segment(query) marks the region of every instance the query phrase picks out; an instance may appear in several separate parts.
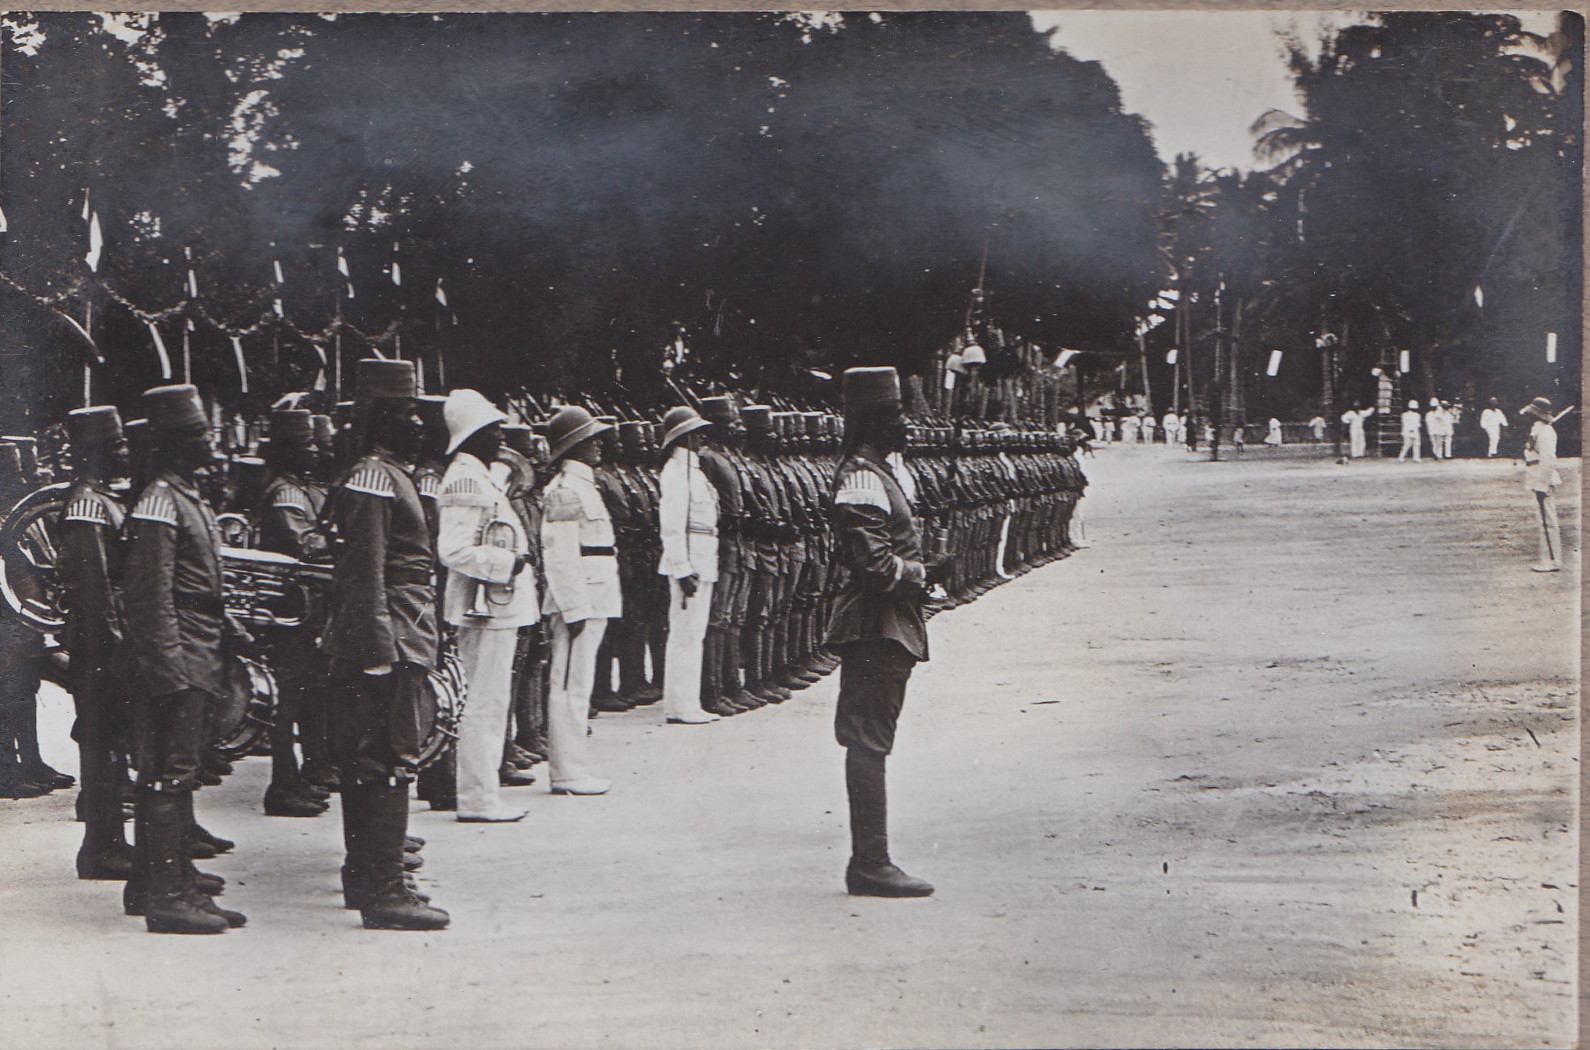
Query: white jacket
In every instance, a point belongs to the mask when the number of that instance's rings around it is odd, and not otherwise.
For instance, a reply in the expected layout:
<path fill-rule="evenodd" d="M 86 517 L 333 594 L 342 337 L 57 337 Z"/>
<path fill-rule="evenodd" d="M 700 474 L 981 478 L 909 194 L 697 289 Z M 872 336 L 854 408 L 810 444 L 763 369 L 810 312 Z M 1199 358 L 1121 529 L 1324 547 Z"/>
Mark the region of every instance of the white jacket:
<path fill-rule="evenodd" d="M 493 628 L 516 628 L 537 622 L 540 617 L 536 578 L 528 568 L 516 575 L 512 574 L 519 554 L 528 551 L 528 540 L 517 512 L 486 466 L 472 454 L 457 453 L 442 478 L 438 502 L 438 556 L 448 571 L 442 606 L 443 618 L 452 625 Z M 490 612 L 489 617 L 466 615 L 477 606 Z M 485 587 L 482 601 L 477 602 L 482 583 Z"/>
<path fill-rule="evenodd" d="M 680 445 L 673 448 L 660 473 L 659 525 L 662 549 L 657 573 L 673 579 L 697 575 L 701 582 L 712 583 L 718 580 L 718 540 L 719 507 L 717 491 L 700 467 L 699 454 Z"/>
<path fill-rule="evenodd" d="M 1524 484 L 1526 491 L 1539 492 L 1549 492 L 1564 482 L 1557 468 L 1557 435 L 1553 425 L 1537 420 L 1533 424 L 1524 449 Z"/>
<path fill-rule="evenodd" d="M 568 624 L 594 618 L 616 618 L 622 615 L 622 601 L 611 519 L 595 482 L 593 468 L 586 463 L 565 459 L 543 493 L 542 543 L 547 588 L 541 609 L 548 615 L 559 613 Z"/>

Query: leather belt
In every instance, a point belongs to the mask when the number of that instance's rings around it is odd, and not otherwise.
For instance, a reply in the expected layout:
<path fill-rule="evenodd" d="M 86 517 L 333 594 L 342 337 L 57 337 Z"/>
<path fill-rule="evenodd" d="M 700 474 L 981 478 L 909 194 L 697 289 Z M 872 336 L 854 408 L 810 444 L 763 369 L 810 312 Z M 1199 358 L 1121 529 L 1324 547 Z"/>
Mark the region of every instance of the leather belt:
<path fill-rule="evenodd" d="M 580 556 L 585 557 L 616 556 L 616 549 L 611 546 L 593 546 L 581 545 L 580 550 Z"/>

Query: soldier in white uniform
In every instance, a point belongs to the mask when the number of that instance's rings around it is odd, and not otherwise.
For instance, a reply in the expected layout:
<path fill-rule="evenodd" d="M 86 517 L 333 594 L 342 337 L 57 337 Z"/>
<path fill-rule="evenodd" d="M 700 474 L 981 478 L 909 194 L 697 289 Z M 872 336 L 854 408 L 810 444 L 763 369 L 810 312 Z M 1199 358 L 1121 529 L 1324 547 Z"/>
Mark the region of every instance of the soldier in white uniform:
<path fill-rule="evenodd" d="M 1486 409 L 1482 411 L 1479 424 L 1487 436 L 1488 443 L 1487 458 L 1493 458 L 1497 455 L 1502 429 L 1508 425 L 1505 414 L 1499 407 L 1499 401 L 1495 398 L 1490 398 Z"/>
<path fill-rule="evenodd" d="M 438 505 L 438 557 L 448 570 L 443 599 L 443 618 L 458 629 L 457 643 L 469 687 L 456 747 L 457 821 L 487 823 L 518 821 L 526 812 L 510 807 L 500 796 L 499 772 L 507 723 L 519 629 L 539 620 L 539 600 L 533 575 L 523 572 L 532 559 L 521 519 L 490 469 L 501 449 L 503 415 L 478 392 L 466 389 L 451 392 L 444 407 L 452 460 L 442 479 Z"/>
<path fill-rule="evenodd" d="M 1402 445 L 1398 457 L 1399 462 L 1411 457 L 1414 462 L 1421 461 L 1421 438 L 1420 431 L 1422 420 L 1419 410 L 1419 403 L 1415 400 L 1409 400 L 1407 409 L 1400 416 Z"/>
<path fill-rule="evenodd" d="M 546 582 L 543 612 L 549 619 L 552 638 L 548 716 L 550 787 L 553 794 L 592 795 L 608 792 L 611 783 L 594 775 L 588 762 L 587 725 L 597 652 L 609 620 L 623 614 L 612 523 L 595 481 L 594 468 L 601 463 L 600 436 L 613 428 L 573 405 L 556 412 L 546 424 L 551 460 L 556 472 L 543 493 L 542 537 Z"/>
<path fill-rule="evenodd" d="M 1539 543 L 1539 557 L 1531 570 L 1538 572 L 1556 572 L 1562 569 L 1562 541 L 1554 491 L 1563 481 L 1557 467 L 1557 436 L 1552 424 L 1554 417 L 1550 400 L 1543 398 L 1536 398 L 1520 413 L 1535 420 L 1524 448 L 1524 487 L 1533 500 Z"/>
<path fill-rule="evenodd" d="M 1366 452 L 1365 421 L 1377 411 L 1374 405 L 1350 410 L 1342 414 L 1341 419 L 1348 427 L 1349 447 L 1349 458 L 1363 458 Z"/>
<path fill-rule="evenodd" d="M 719 505 L 716 489 L 700 466 L 700 429 L 712 425 L 692 408 L 683 405 L 670 410 L 662 421 L 665 431 L 661 446 L 668 455 L 660 475 L 659 525 L 662 549 L 657 573 L 669 579 L 669 623 L 664 675 L 663 713 L 668 724 L 701 724 L 718 720 L 718 716 L 701 708 L 701 682 L 703 650 L 714 588 L 717 581 Z"/>
<path fill-rule="evenodd" d="M 1423 421 L 1430 440 L 1432 458 L 1439 460 L 1450 459 L 1450 439 L 1453 427 L 1450 413 L 1439 399 L 1431 398 Z"/>

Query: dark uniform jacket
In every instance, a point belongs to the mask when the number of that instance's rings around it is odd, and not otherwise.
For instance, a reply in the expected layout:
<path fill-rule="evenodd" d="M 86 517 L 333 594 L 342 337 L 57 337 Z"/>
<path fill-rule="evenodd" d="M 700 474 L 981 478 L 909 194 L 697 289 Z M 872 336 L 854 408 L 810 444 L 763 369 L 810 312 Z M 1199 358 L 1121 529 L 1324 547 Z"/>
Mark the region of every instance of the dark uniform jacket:
<path fill-rule="evenodd" d="M 61 547 L 56 571 L 63 589 L 66 618 L 63 641 L 70 656 L 70 673 L 74 682 L 80 682 L 87 672 L 110 669 L 123 634 L 121 602 L 112 582 L 120 578 L 121 566 L 120 536 L 126 511 L 108 488 L 81 480 L 69 489 L 60 523 Z"/>
<path fill-rule="evenodd" d="M 329 546 L 318 527 L 326 493 L 321 487 L 289 475 L 276 475 L 266 487 L 256 521 L 261 549 L 313 561 L 325 560 Z"/>
<path fill-rule="evenodd" d="M 890 639 L 898 642 L 920 662 L 929 658 L 923 607 L 926 591 L 920 539 L 912 518 L 911 503 L 888 465 L 856 454 L 842 461 L 835 475 L 832 518 L 838 557 L 849 573 L 837 599 L 826 644 L 838 648 L 851 641 Z"/>
<path fill-rule="evenodd" d="M 330 519 L 339 538 L 330 613 L 321 648 L 345 670 L 405 662 L 432 668 L 437 660 L 438 636 L 434 603 L 434 548 L 419 492 L 402 463 L 379 449 L 359 460 L 331 496 Z"/>
<path fill-rule="evenodd" d="M 170 471 L 161 471 L 145 487 L 130 513 L 122 593 L 126 623 L 133 625 L 126 643 L 149 696 L 164 696 L 186 689 L 199 689 L 220 696 L 223 686 L 221 643 L 224 623 L 222 570 L 219 558 L 220 535 L 214 514 L 191 482 Z"/>

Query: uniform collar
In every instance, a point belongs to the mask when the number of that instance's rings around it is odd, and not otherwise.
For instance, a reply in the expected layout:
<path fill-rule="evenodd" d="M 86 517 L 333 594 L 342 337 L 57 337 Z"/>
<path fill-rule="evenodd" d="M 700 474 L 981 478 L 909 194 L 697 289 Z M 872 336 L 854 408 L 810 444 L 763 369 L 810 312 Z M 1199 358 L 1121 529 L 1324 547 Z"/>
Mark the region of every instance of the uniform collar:
<path fill-rule="evenodd" d="M 188 496 L 194 499 L 199 499 L 199 493 L 196 485 L 193 481 L 184 478 L 173 470 L 166 469 L 158 472 L 155 476 L 155 480 L 164 482 Z"/>
<path fill-rule="evenodd" d="M 588 482 L 594 483 L 595 473 L 593 466 L 582 461 L 566 458 L 561 463 L 560 470 L 567 475 L 579 478 Z"/>

